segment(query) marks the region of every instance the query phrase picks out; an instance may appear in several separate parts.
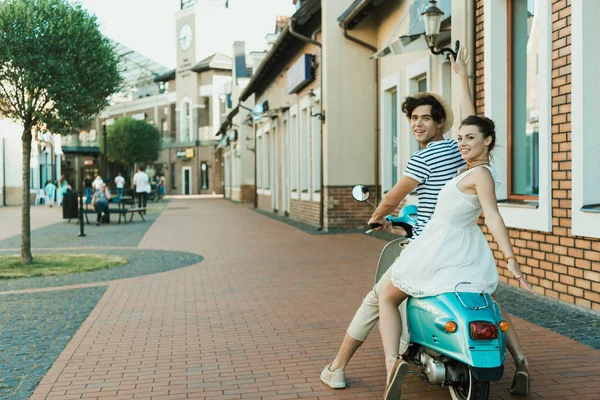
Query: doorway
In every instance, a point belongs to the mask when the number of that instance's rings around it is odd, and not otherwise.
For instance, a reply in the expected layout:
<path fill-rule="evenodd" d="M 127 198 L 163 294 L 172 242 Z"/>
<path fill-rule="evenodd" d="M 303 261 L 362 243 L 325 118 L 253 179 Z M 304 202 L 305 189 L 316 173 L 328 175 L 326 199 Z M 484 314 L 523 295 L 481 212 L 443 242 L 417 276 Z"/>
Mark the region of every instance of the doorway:
<path fill-rule="evenodd" d="M 190 195 L 192 192 L 192 168 L 188 166 L 189 167 L 183 167 L 182 170 L 182 194 L 185 195 Z"/>

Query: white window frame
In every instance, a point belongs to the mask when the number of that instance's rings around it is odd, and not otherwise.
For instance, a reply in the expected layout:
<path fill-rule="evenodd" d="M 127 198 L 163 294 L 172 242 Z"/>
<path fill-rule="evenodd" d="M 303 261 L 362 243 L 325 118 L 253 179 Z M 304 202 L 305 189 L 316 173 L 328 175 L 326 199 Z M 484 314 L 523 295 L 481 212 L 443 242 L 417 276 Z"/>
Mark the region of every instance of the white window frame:
<path fill-rule="evenodd" d="M 282 119 L 282 123 L 280 133 L 281 139 L 280 144 L 281 142 L 282 161 L 281 168 L 282 177 L 281 181 L 282 205 L 282 211 L 285 213 L 289 213 L 290 209 L 291 190 L 290 173 L 290 153 L 289 149 L 290 145 L 289 130 L 289 122 L 290 120 L 289 111 L 284 111 Z"/>
<path fill-rule="evenodd" d="M 552 98 L 551 93 L 552 39 L 551 4 L 550 0 L 539 0 L 538 24 L 546 29 L 539 31 L 539 65 L 548 67 L 539 69 L 539 137 L 540 153 L 539 178 L 540 184 L 537 208 L 519 204 L 499 203 L 500 213 L 508 227 L 552 232 L 552 175 L 551 166 Z M 485 115 L 494 120 L 497 134 L 496 147 L 499 151 L 494 151 L 492 163 L 501 182 L 496 191 L 498 200 L 504 200 L 508 198 L 507 175 L 508 159 L 506 131 L 508 126 L 507 115 L 508 96 L 507 65 L 508 54 L 507 31 L 508 24 L 507 0 L 484 0 L 484 15 L 494 15 L 494 18 L 484 18 L 484 62 L 485 80 L 484 84 L 485 98 Z"/>
<path fill-rule="evenodd" d="M 311 128 L 311 133 L 310 142 L 313 144 L 310 146 L 311 168 L 311 186 L 312 189 L 311 194 L 311 200 L 314 202 L 319 202 L 321 197 L 320 191 L 321 187 L 320 182 L 321 174 L 320 167 L 322 168 L 320 156 L 321 156 L 321 152 L 315 152 L 315 144 L 316 134 L 315 129 L 318 129 L 318 132 L 321 136 L 323 133 L 321 129 L 321 120 L 316 116 L 311 117 L 309 113 L 309 117 Z M 313 114 L 317 114 L 320 113 L 320 106 L 321 94 L 320 89 L 314 89 L 313 92 L 315 96 L 312 101 Z M 319 147 L 323 146 L 319 137 Z M 319 178 L 319 185 L 315 184 Z M 316 168 L 318 164 L 319 168 Z"/>
<path fill-rule="evenodd" d="M 299 133 L 299 108 L 297 103 L 290 108 L 288 123 L 288 136 L 289 140 L 288 145 L 290 157 L 289 156 L 290 174 L 290 199 L 298 200 L 300 199 L 299 164 L 299 151 L 298 147 L 299 139 L 298 141 Z M 294 181 L 296 190 L 293 190 L 294 185 L 291 185 Z M 295 158 L 291 155 L 295 152 Z"/>
<path fill-rule="evenodd" d="M 418 81 L 422 80 L 423 74 L 427 80 L 427 85 L 426 90 L 431 92 L 431 56 L 428 55 L 410 64 L 405 67 L 406 77 L 404 89 L 405 89 L 405 97 L 417 91 L 418 91 Z M 413 153 L 419 150 L 418 144 L 413 137 L 410 126 L 410 121 L 405 118 L 406 135 L 404 135 L 405 150 L 404 153 L 407 161 Z"/>
<path fill-rule="evenodd" d="M 310 201 L 311 199 L 312 186 L 311 181 L 311 160 L 310 156 L 311 130 L 311 121 L 310 112 L 311 100 L 309 96 L 304 96 L 299 103 L 298 134 L 298 149 L 299 171 L 299 185 L 298 189 L 300 194 L 300 199 L 304 201 Z M 306 158 L 303 158 L 303 146 L 306 145 Z M 303 179 L 306 178 L 306 191 L 304 191 L 303 184 Z M 303 126 L 303 114 L 306 117 L 304 122 L 307 126 Z"/>
<path fill-rule="evenodd" d="M 272 124 L 269 133 L 269 147 L 268 151 L 270 156 L 270 166 L 269 170 L 270 176 L 270 183 L 272 199 L 271 200 L 273 210 L 278 209 L 279 195 L 279 185 L 278 174 L 279 168 L 278 155 L 279 151 L 278 144 L 279 140 L 278 135 L 279 131 L 279 127 L 277 123 L 278 120 L 275 120 Z"/>
<path fill-rule="evenodd" d="M 257 178 L 260 174 L 261 182 L 261 187 L 258 187 L 258 181 L 257 184 L 257 194 L 266 195 L 271 196 L 271 189 L 264 187 L 267 176 L 266 168 L 267 166 L 269 155 L 268 151 L 266 148 L 266 138 L 271 127 L 271 122 L 267 122 L 260 125 L 257 129 L 257 149 L 259 149 L 257 155 Z"/>
<path fill-rule="evenodd" d="M 179 143 L 187 143 L 192 141 L 193 131 L 193 116 L 192 99 L 188 97 L 184 97 L 179 104 Z M 182 141 L 182 135 L 184 122 L 186 117 L 184 112 L 186 103 L 189 107 L 188 137 L 186 141 Z"/>
<path fill-rule="evenodd" d="M 382 105 L 380 115 L 380 181 L 382 184 L 383 193 L 387 192 L 394 186 L 395 182 L 392 182 L 392 175 L 391 171 L 392 167 L 391 161 L 389 155 L 392 143 L 391 130 L 392 132 L 391 119 L 391 105 L 390 92 L 395 89 L 397 96 L 397 111 L 398 116 L 397 120 L 398 166 L 398 171 L 397 175 L 400 179 L 403 169 L 403 151 L 401 127 L 405 118 L 401 110 L 402 97 L 401 93 L 401 76 L 400 72 L 395 72 L 382 79 L 380 83 L 380 104 Z"/>
<path fill-rule="evenodd" d="M 571 114 L 572 180 L 572 235 L 600 238 L 600 213 L 580 211 L 582 207 L 597 199 L 598 187 L 593 187 L 593 175 L 598 180 L 599 157 L 590 157 L 592 153 L 599 154 L 600 146 L 600 137 L 597 133 L 597 111 L 600 106 L 600 100 L 597 95 L 600 90 L 600 80 L 597 76 L 597 70 L 600 64 L 599 50 L 600 44 L 597 39 L 600 28 L 597 23 L 597 18 L 600 12 L 600 4 L 595 0 L 580 0 L 572 3 L 571 8 L 571 72 Z M 597 190 L 592 194 L 593 200 L 589 198 L 588 190 Z"/>

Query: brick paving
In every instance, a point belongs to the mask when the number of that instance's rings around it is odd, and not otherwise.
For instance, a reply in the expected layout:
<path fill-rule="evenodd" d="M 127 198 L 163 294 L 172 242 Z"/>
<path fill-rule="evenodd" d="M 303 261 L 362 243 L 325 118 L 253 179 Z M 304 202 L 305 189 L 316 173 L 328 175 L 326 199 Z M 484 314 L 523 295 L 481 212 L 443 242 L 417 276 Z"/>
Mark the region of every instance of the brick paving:
<path fill-rule="evenodd" d="M 370 286 L 376 260 L 385 242 L 359 234 L 333 235 L 311 235 L 250 211 L 248 207 L 221 200 L 173 200 L 166 211 L 156 220 L 140 243 L 139 248 L 192 252 L 203 256 L 205 261 L 187 268 L 110 283 L 106 293 L 58 358 L 34 393 L 32 399 L 273 399 L 320 398 L 345 399 L 380 398 L 384 387 L 384 370 L 379 336 L 376 330 L 347 367 L 348 389 L 332 391 L 318 380 L 320 371 L 334 356 L 351 316 Z M 530 399 L 600 399 L 600 351 L 520 319 L 514 318 L 530 361 L 533 379 Z M 407 379 L 403 399 L 449 399 L 446 389 L 429 389 L 412 377 Z M 504 379 L 492 385 L 491 399 L 510 399 L 508 388 L 514 369 L 508 359 Z"/>

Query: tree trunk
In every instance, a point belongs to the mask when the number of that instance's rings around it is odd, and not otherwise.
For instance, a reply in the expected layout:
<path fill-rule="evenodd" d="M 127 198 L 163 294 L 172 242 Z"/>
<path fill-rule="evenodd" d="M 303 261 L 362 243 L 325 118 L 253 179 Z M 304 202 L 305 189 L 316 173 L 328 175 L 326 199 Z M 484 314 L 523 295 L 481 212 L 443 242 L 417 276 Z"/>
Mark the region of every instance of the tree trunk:
<path fill-rule="evenodd" d="M 25 126 L 22 137 L 22 220 L 21 258 L 22 264 L 29 265 L 32 263 L 33 259 L 31 251 L 31 238 L 30 215 L 30 163 L 32 136 L 31 129 L 31 125 L 26 123 Z"/>

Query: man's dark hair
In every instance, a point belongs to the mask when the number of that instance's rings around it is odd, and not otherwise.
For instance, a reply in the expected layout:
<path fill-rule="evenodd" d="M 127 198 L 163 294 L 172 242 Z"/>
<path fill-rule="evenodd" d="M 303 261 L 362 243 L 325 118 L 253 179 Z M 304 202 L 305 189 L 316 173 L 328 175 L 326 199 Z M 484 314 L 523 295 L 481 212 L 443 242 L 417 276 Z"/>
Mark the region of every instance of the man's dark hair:
<path fill-rule="evenodd" d="M 424 105 L 431 105 L 431 113 L 432 117 L 436 122 L 441 123 L 442 119 L 446 119 L 446 114 L 444 109 L 437 99 L 429 95 L 418 98 L 407 96 L 402 104 L 402 110 L 405 115 L 410 119 L 414 110 L 418 107 Z"/>
<path fill-rule="evenodd" d="M 488 151 L 491 152 L 495 145 L 496 139 L 495 126 L 494 122 L 490 119 L 486 117 L 471 115 L 463 120 L 460 127 L 465 126 L 476 126 L 482 134 L 484 139 L 491 137 L 492 139 Z"/>

